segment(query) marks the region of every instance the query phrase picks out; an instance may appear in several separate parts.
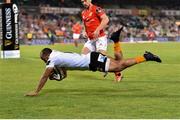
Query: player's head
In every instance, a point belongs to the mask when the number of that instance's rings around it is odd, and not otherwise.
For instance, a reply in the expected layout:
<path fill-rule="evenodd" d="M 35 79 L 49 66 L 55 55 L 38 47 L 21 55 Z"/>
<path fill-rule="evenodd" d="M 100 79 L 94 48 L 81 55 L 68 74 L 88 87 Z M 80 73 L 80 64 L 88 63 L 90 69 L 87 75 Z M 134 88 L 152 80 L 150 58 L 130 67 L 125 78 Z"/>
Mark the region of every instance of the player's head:
<path fill-rule="evenodd" d="M 88 8 L 90 5 L 92 1 L 93 0 L 81 0 L 81 2 L 85 8 Z"/>
<path fill-rule="evenodd" d="M 47 61 L 49 58 L 50 53 L 51 55 L 52 50 L 49 48 L 44 48 L 40 53 L 40 57 L 44 62 L 48 62 Z"/>

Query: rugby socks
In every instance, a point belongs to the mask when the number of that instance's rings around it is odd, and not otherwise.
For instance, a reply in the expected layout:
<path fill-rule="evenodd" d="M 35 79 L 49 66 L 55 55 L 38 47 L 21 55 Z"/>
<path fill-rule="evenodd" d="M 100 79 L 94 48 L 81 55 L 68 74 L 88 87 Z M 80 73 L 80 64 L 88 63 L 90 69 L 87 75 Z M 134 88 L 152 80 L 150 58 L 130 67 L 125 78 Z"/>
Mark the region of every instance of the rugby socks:
<path fill-rule="evenodd" d="M 114 51 L 118 53 L 121 53 L 122 51 L 120 42 L 114 42 Z M 122 73 L 120 72 L 114 72 L 115 76 L 115 82 L 120 82 L 122 79 Z"/>
<path fill-rule="evenodd" d="M 121 47 L 120 42 L 116 42 L 115 44 L 114 42 L 114 51 L 117 52 L 121 52 L 122 51 Z"/>
<path fill-rule="evenodd" d="M 141 56 L 135 58 L 136 63 L 140 63 L 146 61 L 145 57 Z"/>
<path fill-rule="evenodd" d="M 121 32 L 123 28 L 122 26 L 120 29 L 112 34 L 111 39 L 113 40 L 114 44 L 114 52 L 116 53 L 120 53 L 120 55 L 121 53 L 121 57 L 119 57 L 116 59 L 123 59 L 121 58 L 122 56 L 122 52 L 120 40 L 119 41 L 120 37 L 119 39 L 120 35 Z M 116 82 L 120 82 L 122 80 L 122 76 L 121 72 L 114 72 L 115 74 L 115 80 Z"/>

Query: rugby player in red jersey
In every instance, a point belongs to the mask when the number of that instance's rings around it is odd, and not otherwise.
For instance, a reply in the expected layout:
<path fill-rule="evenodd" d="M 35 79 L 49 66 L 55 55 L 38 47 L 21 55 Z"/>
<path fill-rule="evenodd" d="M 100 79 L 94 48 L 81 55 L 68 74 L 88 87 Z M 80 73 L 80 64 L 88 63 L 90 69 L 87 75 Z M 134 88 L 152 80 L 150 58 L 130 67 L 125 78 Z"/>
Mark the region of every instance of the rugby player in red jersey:
<path fill-rule="evenodd" d="M 82 3 L 84 7 L 84 11 L 83 9 L 81 16 L 82 14 L 82 20 L 84 24 L 85 31 L 84 33 L 88 40 L 84 45 L 83 49 L 82 50 L 82 54 L 87 54 L 94 51 L 100 52 L 103 54 L 107 54 L 107 40 L 108 40 L 104 30 L 106 27 L 109 21 L 109 19 L 105 12 L 102 8 L 92 4 L 91 1 L 92 0 L 81 0 Z M 115 81 L 119 82 L 122 78 L 122 74 L 119 72 L 115 72 Z M 117 52 L 121 51 L 120 43 L 118 41 L 115 45 L 114 43 L 114 51 Z"/>

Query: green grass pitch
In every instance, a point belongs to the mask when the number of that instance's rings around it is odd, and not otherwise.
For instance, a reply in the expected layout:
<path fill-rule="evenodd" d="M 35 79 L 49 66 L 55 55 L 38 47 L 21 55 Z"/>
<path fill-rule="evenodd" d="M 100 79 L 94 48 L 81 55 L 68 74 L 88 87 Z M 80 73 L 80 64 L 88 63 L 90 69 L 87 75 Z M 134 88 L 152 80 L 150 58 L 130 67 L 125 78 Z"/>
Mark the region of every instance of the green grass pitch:
<path fill-rule="evenodd" d="M 163 62 L 161 64 L 153 62 L 143 63 L 132 67 L 123 71 L 124 77 L 123 81 L 119 83 L 113 83 L 114 75 L 109 73 L 105 79 L 102 73 L 98 72 L 84 71 L 68 71 L 68 76 L 65 80 L 60 82 L 54 81 L 48 81 L 38 97 L 23 97 L 28 92 L 34 90 L 44 69 L 45 66 L 39 58 L 39 53 L 42 48 L 49 47 L 58 50 L 76 52 L 80 53 L 82 46 L 81 44 L 79 48 L 75 48 L 72 44 L 60 44 L 52 46 L 21 46 L 21 59 L 0 59 L 0 118 L 19 119 L 23 118 L 30 119 L 38 118 L 55 119 L 62 119 L 71 118 L 84 119 L 88 118 L 97 119 L 115 119 L 126 118 L 128 119 L 133 118 L 137 119 L 141 118 L 144 119 L 151 118 L 149 119 L 180 118 L 180 43 L 167 43 L 133 44 L 122 44 L 124 56 L 126 58 L 133 57 L 143 54 L 145 50 L 152 51 L 152 52 L 161 56 Z M 108 51 L 109 55 L 113 56 L 113 45 L 109 44 Z"/>

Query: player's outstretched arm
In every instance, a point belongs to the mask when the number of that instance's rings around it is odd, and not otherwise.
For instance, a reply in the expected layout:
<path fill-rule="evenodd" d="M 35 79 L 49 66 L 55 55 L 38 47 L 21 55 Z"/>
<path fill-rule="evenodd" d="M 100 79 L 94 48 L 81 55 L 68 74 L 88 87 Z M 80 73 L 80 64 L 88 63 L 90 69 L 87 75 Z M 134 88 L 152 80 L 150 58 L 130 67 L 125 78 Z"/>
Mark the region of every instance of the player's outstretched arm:
<path fill-rule="evenodd" d="M 100 32 L 100 30 L 105 29 L 109 21 L 109 19 L 107 15 L 105 14 L 104 13 L 101 17 L 101 22 L 99 26 L 98 26 L 94 32 L 95 33 L 93 33 L 95 38 L 96 38 L 100 37 L 98 36 Z"/>
<path fill-rule="evenodd" d="M 53 70 L 53 68 L 49 68 L 51 67 L 47 68 L 46 68 L 41 78 L 40 79 L 39 83 L 35 91 L 30 92 L 25 95 L 26 96 L 37 96 L 45 84 L 47 82 L 48 78 Z"/>

